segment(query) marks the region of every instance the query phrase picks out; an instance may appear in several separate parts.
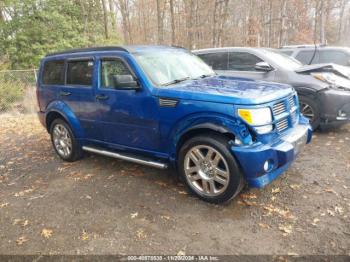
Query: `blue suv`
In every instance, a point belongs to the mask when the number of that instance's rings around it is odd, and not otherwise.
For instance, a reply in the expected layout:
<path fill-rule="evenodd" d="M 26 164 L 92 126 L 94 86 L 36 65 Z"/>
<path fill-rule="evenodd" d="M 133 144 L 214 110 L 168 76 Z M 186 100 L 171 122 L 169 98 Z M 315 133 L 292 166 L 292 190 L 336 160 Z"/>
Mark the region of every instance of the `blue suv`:
<path fill-rule="evenodd" d="M 262 187 L 269 183 L 287 169 L 293 161 L 303 145 L 310 142 L 312 134 L 308 120 L 300 115 L 296 92 L 291 86 L 241 78 L 218 76 L 199 58 L 182 48 L 159 46 L 128 46 L 124 47 L 105 47 L 78 49 L 47 55 L 41 62 L 37 87 L 37 95 L 40 110 L 38 114 L 41 122 L 50 134 L 55 151 L 63 160 L 74 161 L 82 157 L 84 151 L 100 154 L 159 168 L 175 167 L 190 191 L 208 202 L 217 203 L 228 201 L 238 194 L 245 183 L 253 187 Z"/>

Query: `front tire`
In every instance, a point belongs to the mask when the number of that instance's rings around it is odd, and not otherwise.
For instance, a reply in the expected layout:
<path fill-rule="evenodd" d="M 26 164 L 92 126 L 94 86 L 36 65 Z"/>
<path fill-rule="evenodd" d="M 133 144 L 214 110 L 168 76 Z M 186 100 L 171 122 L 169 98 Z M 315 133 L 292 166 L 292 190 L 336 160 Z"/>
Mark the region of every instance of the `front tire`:
<path fill-rule="evenodd" d="M 320 111 L 317 103 L 310 98 L 305 96 L 299 96 L 299 101 L 300 111 L 302 115 L 310 120 L 310 126 L 311 124 L 313 130 L 316 130 L 319 126 L 321 121 L 320 116 Z"/>
<path fill-rule="evenodd" d="M 55 119 L 52 123 L 50 127 L 50 132 L 52 144 L 56 152 L 60 158 L 66 161 L 71 162 L 75 161 L 82 157 L 82 150 L 75 137 L 69 125 L 64 120 L 60 119 Z"/>
<path fill-rule="evenodd" d="M 212 203 L 221 203 L 229 201 L 239 193 L 243 187 L 244 181 L 242 174 L 235 159 L 229 149 L 229 139 L 215 134 L 216 135 L 202 135 L 194 137 L 184 143 L 179 152 L 178 165 L 178 169 L 181 176 L 185 182 L 190 192 L 196 195 L 203 200 Z"/>

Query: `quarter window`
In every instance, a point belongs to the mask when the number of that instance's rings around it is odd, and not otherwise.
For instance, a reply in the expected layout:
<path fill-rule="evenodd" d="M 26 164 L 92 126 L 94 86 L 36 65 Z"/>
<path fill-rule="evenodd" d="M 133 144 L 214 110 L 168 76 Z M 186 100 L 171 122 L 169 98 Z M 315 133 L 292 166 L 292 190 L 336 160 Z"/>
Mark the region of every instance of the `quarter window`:
<path fill-rule="evenodd" d="M 48 85 L 63 85 L 64 83 L 64 61 L 62 60 L 56 61 L 58 60 L 54 61 L 49 61 L 45 62 L 43 72 L 43 84 Z"/>
<path fill-rule="evenodd" d="M 258 63 L 264 61 L 252 54 L 244 52 L 231 52 L 230 51 L 229 56 L 228 70 L 239 71 L 256 71 L 255 66 Z"/>
<path fill-rule="evenodd" d="M 93 63 L 94 65 L 93 60 L 85 60 L 81 61 L 70 61 L 68 62 L 67 73 L 67 85 L 77 85 L 92 86 Z"/>
<path fill-rule="evenodd" d="M 350 56 L 347 56 L 344 52 L 333 50 L 322 50 L 320 53 L 320 63 L 335 63 L 341 65 L 347 66 L 350 58 Z"/>
<path fill-rule="evenodd" d="M 114 88 L 116 85 L 114 78 L 119 75 L 132 75 L 130 71 L 126 65 L 122 60 L 118 59 L 112 59 L 108 60 L 103 60 L 101 66 L 101 87 L 104 88 Z"/>
<path fill-rule="evenodd" d="M 197 55 L 205 62 L 214 70 L 227 70 L 228 60 L 228 53 L 226 52 L 218 52 L 220 53 L 215 53 L 201 54 Z"/>
<path fill-rule="evenodd" d="M 303 50 L 305 51 L 300 51 L 296 56 L 295 58 L 301 62 L 303 64 L 307 64 L 305 65 L 312 64 L 318 63 L 319 57 L 319 52 L 318 52 L 314 50 Z"/>

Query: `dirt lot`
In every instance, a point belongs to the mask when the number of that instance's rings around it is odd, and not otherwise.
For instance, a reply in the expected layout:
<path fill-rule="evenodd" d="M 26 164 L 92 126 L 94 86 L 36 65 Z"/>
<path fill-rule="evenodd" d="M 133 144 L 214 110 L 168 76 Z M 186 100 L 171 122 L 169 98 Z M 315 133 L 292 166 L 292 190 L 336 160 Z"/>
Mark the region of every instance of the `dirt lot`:
<path fill-rule="evenodd" d="M 95 155 L 88 156 L 82 160 L 71 164 L 65 163 L 55 155 L 48 136 L 35 117 L 0 118 L 0 254 L 218 254 L 350 254 L 350 126 L 335 131 L 316 133 L 312 144 L 308 146 L 286 173 L 264 189 L 245 189 L 243 193 L 229 204 L 220 206 L 205 203 L 187 194 L 185 188 L 179 183 L 171 171 L 163 171 Z"/>

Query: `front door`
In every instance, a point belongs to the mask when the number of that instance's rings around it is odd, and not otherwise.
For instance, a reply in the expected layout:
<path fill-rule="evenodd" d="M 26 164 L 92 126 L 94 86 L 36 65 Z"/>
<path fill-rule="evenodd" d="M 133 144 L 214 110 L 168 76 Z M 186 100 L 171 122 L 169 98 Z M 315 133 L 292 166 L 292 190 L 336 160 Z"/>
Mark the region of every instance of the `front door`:
<path fill-rule="evenodd" d="M 267 72 L 259 71 L 255 69 L 255 65 L 260 62 L 265 62 L 255 55 L 247 52 L 234 52 L 230 51 L 232 52 L 228 52 L 228 63 L 227 70 L 225 70 L 224 74 L 237 77 L 241 77 L 248 78 L 256 80 L 264 80 L 273 81 L 275 76 L 275 70 Z M 219 74 L 221 73 L 219 70 Z"/>
<path fill-rule="evenodd" d="M 141 86 L 133 70 L 128 63 L 126 58 L 114 56 L 116 57 L 107 57 L 99 59 L 99 76 L 98 87 L 96 91 L 96 98 L 98 110 L 98 115 L 97 119 L 99 128 L 103 131 L 103 142 L 119 148 L 138 149 L 146 151 L 155 151 L 159 152 L 161 147 L 159 143 L 160 138 L 159 133 L 158 105 L 157 100 L 145 87 Z M 139 83 L 134 89 L 129 86 L 116 85 L 116 80 L 118 76 L 131 76 Z"/>

